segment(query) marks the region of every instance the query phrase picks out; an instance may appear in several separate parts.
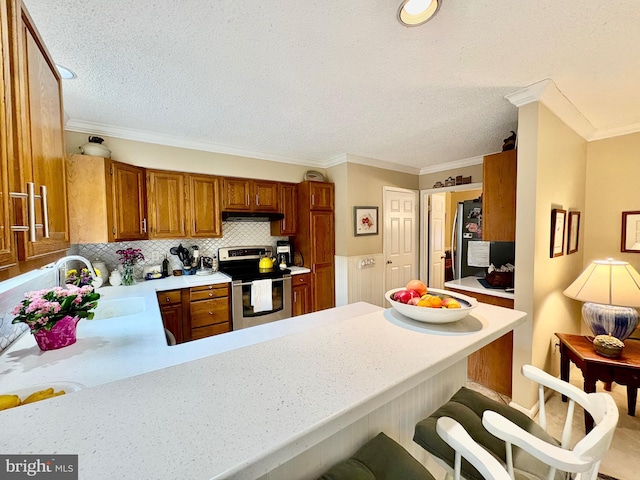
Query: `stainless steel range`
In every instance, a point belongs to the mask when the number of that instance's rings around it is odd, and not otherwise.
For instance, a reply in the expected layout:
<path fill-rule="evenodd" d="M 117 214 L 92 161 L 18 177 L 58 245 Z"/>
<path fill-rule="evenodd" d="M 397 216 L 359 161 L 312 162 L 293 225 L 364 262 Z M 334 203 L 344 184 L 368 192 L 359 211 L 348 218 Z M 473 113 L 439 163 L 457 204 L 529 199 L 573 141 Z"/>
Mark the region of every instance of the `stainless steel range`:
<path fill-rule="evenodd" d="M 290 270 L 279 268 L 276 261 L 271 269 L 262 269 L 258 267 L 260 260 L 264 257 L 273 258 L 273 248 L 269 246 L 244 246 L 242 247 L 227 247 L 219 249 L 218 253 L 219 265 L 219 270 L 232 278 L 232 293 L 233 329 L 236 330 L 291 317 L 292 312 L 291 285 L 291 279 Z"/>

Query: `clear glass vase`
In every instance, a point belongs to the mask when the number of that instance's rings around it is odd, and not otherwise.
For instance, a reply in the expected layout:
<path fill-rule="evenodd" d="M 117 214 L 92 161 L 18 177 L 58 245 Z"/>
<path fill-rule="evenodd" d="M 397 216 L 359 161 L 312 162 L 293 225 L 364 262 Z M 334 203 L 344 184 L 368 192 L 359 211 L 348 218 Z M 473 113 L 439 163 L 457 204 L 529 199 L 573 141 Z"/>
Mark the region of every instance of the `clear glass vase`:
<path fill-rule="evenodd" d="M 128 286 L 133 285 L 136 283 L 134 277 L 134 266 L 132 265 L 124 265 L 123 267 L 122 278 L 122 285 Z"/>

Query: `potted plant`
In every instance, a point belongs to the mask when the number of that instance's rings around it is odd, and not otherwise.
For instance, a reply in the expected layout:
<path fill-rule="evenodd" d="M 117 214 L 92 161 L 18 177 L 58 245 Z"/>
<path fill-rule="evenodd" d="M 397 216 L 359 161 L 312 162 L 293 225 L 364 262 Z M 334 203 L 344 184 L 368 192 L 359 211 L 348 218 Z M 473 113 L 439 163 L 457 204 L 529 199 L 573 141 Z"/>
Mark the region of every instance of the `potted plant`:
<path fill-rule="evenodd" d="M 17 315 L 11 323 L 23 323 L 27 324 L 41 350 L 49 350 L 61 348 L 76 343 L 76 326 L 78 321 L 83 318 L 92 319 L 94 315 L 92 311 L 97 305 L 100 294 L 96 293 L 93 286 L 87 285 L 80 287 L 69 284 L 67 288 L 59 287 L 35 291 L 27 292 L 23 301 L 13 309 L 12 314 Z"/>
<path fill-rule="evenodd" d="M 141 249 L 127 248 L 125 249 L 117 250 L 116 253 L 120 256 L 120 261 L 123 267 L 122 280 L 122 285 L 135 285 L 134 273 L 133 269 L 138 260 L 144 260 L 144 256 L 142 253 Z"/>

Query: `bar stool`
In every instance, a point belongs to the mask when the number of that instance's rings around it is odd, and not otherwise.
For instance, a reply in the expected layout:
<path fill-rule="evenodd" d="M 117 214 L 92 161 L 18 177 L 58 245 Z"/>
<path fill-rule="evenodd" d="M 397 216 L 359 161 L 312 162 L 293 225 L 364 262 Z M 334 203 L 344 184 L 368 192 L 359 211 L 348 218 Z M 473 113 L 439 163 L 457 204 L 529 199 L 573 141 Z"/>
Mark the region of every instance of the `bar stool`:
<path fill-rule="evenodd" d="M 518 410 L 490 399 L 481 394 L 463 387 L 444 405 L 429 417 L 419 422 L 415 427 L 414 441 L 426 449 L 439 464 L 445 468 L 450 476 L 455 475 L 455 453 L 447 443 L 435 434 L 439 417 L 450 417 L 459 422 L 475 441 L 504 463 L 511 477 L 517 479 L 566 479 L 567 473 L 576 473 L 575 480 L 595 479 L 603 456 L 609 449 L 618 419 L 618 409 L 612 397 L 606 393 L 587 393 L 532 366 L 526 365 L 521 369 L 524 376 L 538 383 L 540 411 L 538 424 Z M 546 415 L 544 405 L 544 390 L 545 386 L 570 398 L 561 443 L 546 432 Z M 574 409 L 576 402 L 593 417 L 596 427 L 580 439 L 573 449 L 569 449 Z M 463 478 L 470 480 L 484 480 L 484 476 L 469 462 L 462 461 L 461 470 Z"/>

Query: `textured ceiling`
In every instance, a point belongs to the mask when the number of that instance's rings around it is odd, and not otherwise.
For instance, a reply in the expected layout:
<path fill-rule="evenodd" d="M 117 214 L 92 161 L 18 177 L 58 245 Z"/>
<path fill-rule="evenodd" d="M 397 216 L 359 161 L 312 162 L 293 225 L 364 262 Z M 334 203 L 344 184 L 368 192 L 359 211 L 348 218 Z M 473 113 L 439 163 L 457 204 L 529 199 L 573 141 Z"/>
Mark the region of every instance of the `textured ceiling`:
<path fill-rule="evenodd" d="M 262 158 L 298 159 L 303 163 L 320 165 L 346 153 L 411 167 L 422 168 L 499 151 L 505 138 L 517 127 L 517 110 L 504 96 L 548 77 L 598 131 L 640 125 L 640 20 L 637 0 L 596 1 L 570 0 L 445 0 L 436 18 L 419 27 L 403 28 L 395 18 L 400 0 L 301 1 L 213 0 L 150 1 L 108 0 L 24 0 L 56 62 L 75 70 L 79 78 L 63 82 L 65 110 L 72 124 L 86 122 L 118 128 L 130 139 L 144 131 L 172 139 L 196 141 L 212 150 L 230 148 L 248 151 Z"/>

